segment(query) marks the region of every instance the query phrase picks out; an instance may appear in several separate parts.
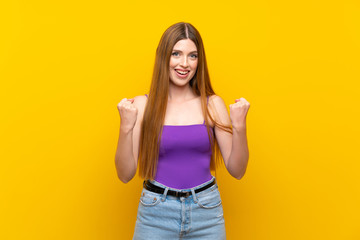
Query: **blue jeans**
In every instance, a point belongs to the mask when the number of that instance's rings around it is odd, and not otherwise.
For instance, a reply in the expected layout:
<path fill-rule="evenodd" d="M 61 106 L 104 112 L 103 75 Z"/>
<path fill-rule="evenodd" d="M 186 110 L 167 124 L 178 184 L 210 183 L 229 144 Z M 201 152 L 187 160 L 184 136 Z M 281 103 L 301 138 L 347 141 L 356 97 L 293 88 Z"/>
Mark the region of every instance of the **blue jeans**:
<path fill-rule="evenodd" d="M 170 188 L 156 181 L 152 180 L 151 182 L 156 185 L 165 188 L 165 192 L 162 194 L 154 193 L 143 188 L 139 203 L 133 240 L 168 240 L 181 239 L 212 240 L 221 240 L 226 239 L 225 227 L 222 204 L 217 184 L 214 185 L 207 189 L 195 194 L 195 190 L 211 182 L 214 177 L 209 181 L 190 189 L 183 189 L 180 191 L 188 191 L 192 193 L 187 197 L 178 197 L 166 195 L 168 190 L 175 190 L 179 191 L 179 189 Z"/>

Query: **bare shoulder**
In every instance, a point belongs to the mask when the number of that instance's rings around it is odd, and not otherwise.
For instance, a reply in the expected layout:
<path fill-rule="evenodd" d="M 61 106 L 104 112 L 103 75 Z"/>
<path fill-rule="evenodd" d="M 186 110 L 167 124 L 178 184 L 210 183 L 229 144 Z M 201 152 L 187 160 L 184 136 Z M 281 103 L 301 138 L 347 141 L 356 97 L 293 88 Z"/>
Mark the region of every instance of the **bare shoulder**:
<path fill-rule="evenodd" d="M 222 97 L 219 96 L 214 94 L 209 97 L 209 110 L 211 113 L 213 118 L 215 118 L 215 120 L 220 122 L 224 124 L 229 124 L 230 121 L 228 112 L 226 104 Z"/>
<path fill-rule="evenodd" d="M 225 109 L 227 111 L 226 105 L 224 100 L 219 96 L 214 94 L 209 97 L 209 105 L 211 109 L 217 111 L 215 112 L 222 111 Z"/>
<path fill-rule="evenodd" d="M 133 97 L 134 101 L 133 104 L 137 109 L 138 111 L 137 122 L 139 125 L 142 121 L 145 110 L 145 109 L 147 102 L 147 97 L 144 95 L 141 95 Z"/>
<path fill-rule="evenodd" d="M 138 108 L 138 110 L 143 109 L 145 108 L 147 101 L 147 97 L 144 95 L 138 95 L 140 96 L 136 96 L 132 99 L 134 99 L 134 103 L 133 101 L 134 106 Z"/>
<path fill-rule="evenodd" d="M 223 99 L 219 96 L 214 94 L 215 95 L 211 95 L 209 98 L 209 104 L 212 104 L 214 106 L 219 106 L 217 107 L 225 106 L 225 103 Z"/>

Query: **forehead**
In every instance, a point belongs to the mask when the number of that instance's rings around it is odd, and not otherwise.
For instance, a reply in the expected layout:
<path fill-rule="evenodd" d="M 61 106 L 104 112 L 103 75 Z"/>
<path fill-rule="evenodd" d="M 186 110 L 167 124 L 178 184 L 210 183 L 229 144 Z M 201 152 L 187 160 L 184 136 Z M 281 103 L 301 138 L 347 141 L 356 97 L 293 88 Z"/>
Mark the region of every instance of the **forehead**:
<path fill-rule="evenodd" d="M 173 49 L 177 50 L 186 51 L 192 52 L 193 51 L 197 51 L 197 48 L 195 44 L 192 40 L 188 39 L 181 39 L 183 40 L 179 40 L 174 46 Z"/>

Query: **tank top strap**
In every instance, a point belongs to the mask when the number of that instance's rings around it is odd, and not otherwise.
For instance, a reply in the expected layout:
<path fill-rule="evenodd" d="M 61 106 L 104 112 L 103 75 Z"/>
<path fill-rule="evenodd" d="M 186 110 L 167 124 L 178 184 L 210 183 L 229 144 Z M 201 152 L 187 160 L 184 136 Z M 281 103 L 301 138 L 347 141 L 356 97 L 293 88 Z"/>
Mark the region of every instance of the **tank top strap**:
<path fill-rule="evenodd" d="M 146 94 L 145 95 L 148 99 L 148 95 Z"/>

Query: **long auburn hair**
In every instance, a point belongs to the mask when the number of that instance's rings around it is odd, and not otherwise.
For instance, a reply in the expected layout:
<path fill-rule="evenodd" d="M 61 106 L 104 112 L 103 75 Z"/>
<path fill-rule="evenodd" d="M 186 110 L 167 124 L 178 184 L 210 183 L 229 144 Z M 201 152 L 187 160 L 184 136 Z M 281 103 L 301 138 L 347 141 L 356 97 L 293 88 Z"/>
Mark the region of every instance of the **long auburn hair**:
<path fill-rule="evenodd" d="M 195 27 L 189 23 L 179 22 L 171 26 L 163 33 L 156 51 L 156 55 L 151 85 L 149 93 L 148 100 L 144 113 L 143 120 L 141 126 L 138 165 L 139 163 L 139 177 L 147 179 L 155 179 L 159 152 L 159 148 L 168 100 L 169 82 L 170 77 L 169 66 L 170 57 L 174 46 L 179 40 L 186 39 L 190 39 L 195 43 L 198 53 L 198 62 L 197 69 L 193 77 L 189 83 L 195 94 L 201 97 L 201 105 L 210 143 L 212 152 L 210 169 L 214 171 L 221 162 L 221 154 L 217 140 L 214 132 L 213 138 L 210 130 L 208 116 L 214 124 L 220 128 L 232 134 L 232 127 L 223 125 L 215 121 L 211 116 L 207 107 L 207 97 L 215 94 L 210 82 L 204 48 L 201 36 Z"/>

